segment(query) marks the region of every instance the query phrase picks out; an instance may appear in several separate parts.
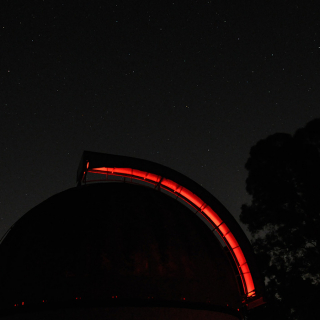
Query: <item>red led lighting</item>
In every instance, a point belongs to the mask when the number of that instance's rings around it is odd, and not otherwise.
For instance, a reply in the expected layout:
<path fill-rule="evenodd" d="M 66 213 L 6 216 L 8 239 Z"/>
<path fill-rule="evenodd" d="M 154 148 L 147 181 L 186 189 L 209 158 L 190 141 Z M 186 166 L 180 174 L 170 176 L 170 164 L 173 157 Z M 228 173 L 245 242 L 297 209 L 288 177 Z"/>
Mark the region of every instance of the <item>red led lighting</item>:
<path fill-rule="evenodd" d="M 175 182 L 162 176 L 147 172 L 130 168 L 114 168 L 108 167 L 90 168 L 88 161 L 87 163 L 87 172 L 101 174 L 108 176 L 116 176 L 133 179 L 146 182 L 153 185 L 157 188 L 165 190 L 175 195 L 196 209 L 199 213 L 203 215 L 209 223 L 213 226 L 229 249 L 237 266 L 239 274 L 241 278 L 244 292 L 247 297 L 255 297 L 255 288 L 252 276 L 244 254 L 237 241 L 228 227 L 222 220 L 216 212 L 199 197 L 189 190 Z"/>

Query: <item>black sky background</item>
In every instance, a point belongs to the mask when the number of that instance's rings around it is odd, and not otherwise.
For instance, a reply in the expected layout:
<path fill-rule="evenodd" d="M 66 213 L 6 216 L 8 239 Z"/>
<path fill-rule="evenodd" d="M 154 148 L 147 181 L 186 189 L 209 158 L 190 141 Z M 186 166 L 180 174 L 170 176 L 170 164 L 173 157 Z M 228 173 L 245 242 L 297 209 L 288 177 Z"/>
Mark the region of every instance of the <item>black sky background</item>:
<path fill-rule="evenodd" d="M 245 190 L 246 172 L 244 168 L 252 145 L 271 134 L 278 132 L 293 133 L 311 120 L 320 116 L 319 65 L 320 42 L 319 31 L 319 11 L 316 1 L 181 1 L 177 2 L 151 1 L 2 1 L 1 17 L 0 134 L 1 191 L 0 196 L 0 237 L 24 213 L 53 194 L 75 186 L 76 171 L 83 150 L 119 154 L 147 159 L 173 168 L 201 184 L 225 205 L 238 220 L 241 204 L 251 201 Z"/>

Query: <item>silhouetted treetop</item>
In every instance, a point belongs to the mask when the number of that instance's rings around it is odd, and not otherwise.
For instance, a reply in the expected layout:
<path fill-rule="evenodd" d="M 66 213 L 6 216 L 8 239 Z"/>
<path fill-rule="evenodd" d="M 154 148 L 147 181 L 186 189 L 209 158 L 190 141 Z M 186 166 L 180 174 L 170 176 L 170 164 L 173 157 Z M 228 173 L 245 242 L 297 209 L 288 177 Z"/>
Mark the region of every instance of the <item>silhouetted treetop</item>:
<path fill-rule="evenodd" d="M 246 224 L 253 237 L 252 243 L 267 283 L 267 294 L 270 302 L 265 311 L 266 318 L 276 311 L 287 319 L 313 319 L 313 302 L 316 295 L 320 295 L 320 253 L 319 249 L 320 237 L 320 119 L 315 119 L 299 130 L 293 136 L 285 133 L 276 133 L 258 142 L 250 151 L 250 157 L 245 166 L 248 171 L 248 177 L 246 181 L 247 192 L 252 196 L 251 204 L 243 205 L 240 217 L 241 221 Z"/>
<path fill-rule="evenodd" d="M 249 173 L 246 181 L 247 185 L 247 191 L 252 197 L 252 202 L 250 206 L 244 204 L 241 216 L 241 221 L 248 225 L 249 230 L 254 234 L 273 224 L 279 225 L 285 223 L 287 226 L 308 219 L 311 213 L 319 212 L 320 206 L 320 197 L 318 197 L 320 190 L 319 180 L 320 176 L 320 118 L 308 123 L 304 129 L 299 129 L 293 137 L 291 135 L 283 133 L 277 133 L 265 139 L 258 142 L 255 146 L 251 148 L 250 157 L 245 166 Z"/>

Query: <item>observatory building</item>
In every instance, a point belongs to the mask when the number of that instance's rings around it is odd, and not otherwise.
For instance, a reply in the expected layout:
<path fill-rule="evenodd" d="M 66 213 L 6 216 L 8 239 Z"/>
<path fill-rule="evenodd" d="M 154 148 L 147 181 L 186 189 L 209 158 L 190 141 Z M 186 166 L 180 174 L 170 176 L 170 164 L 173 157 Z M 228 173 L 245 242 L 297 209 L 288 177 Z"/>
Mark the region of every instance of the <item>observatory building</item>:
<path fill-rule="evenodd" d="M 253 251 L 247 238 L 231 214 L 209 192 L 187 177 L 169 168 L 145 160 L 85 151 L 82 156 L 77 173 L 77 187 L 58 193 L 30 210 L 9 229 L 0 244 L 0 319 L 7 319 L 167 319 L 243 319 L 246 310 L 263 304 L 263 284 L 255 263 Z"/>

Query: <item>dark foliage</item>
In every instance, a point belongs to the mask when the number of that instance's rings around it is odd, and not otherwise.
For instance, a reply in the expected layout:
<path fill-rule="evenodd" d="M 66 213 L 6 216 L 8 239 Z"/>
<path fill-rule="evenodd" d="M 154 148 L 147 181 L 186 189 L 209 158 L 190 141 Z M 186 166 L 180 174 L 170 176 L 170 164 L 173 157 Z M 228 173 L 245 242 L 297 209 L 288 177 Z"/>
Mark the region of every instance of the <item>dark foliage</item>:
<path fill-rule="evenodd" d="M 249 313 L 249 319 L 319 319 L 317 302 L 320 295 L 320 173 L 320 119 L 315 119 L 299 130 L 292 136 L 288 134 L 278 133 L 258 142 L 250 151 L 250 157 L 246 164 L 246 168 L 249 172 L 247 180 L 247 191 L 252 197 L 251 205 L 242 205 L 241 221 L 247 225 L 253 237 L 252 243 L 262 272 L 266 283 L 267 304 Z"/>

